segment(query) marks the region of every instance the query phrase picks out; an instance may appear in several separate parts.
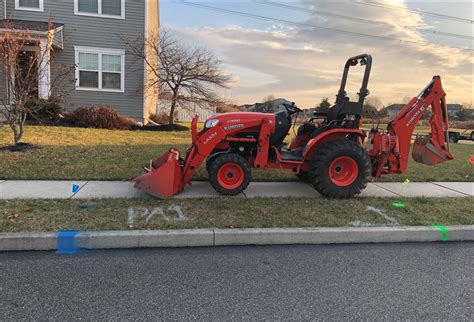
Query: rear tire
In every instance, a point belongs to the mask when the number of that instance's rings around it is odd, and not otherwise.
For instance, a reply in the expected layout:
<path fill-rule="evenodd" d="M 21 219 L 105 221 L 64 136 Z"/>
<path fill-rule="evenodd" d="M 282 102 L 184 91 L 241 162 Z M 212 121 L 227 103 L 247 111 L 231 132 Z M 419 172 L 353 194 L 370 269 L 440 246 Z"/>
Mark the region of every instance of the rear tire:
<path fill-rule="evenodd" d="M 212 187 L 221 194 L 229 196 L 233 196 L 238 194 L 245 190 L 251 181 L 251 170 L 249 164 L 246 159 L 239 155 L 234 153 L 226 153 L 228 154 L 223 154 L 213 159 L 209 166 L 209 177 Z"/>
<path fill-rule="evenodd" d="M 311 181 L 309 174 L 307 171 L 300 170 L 298 174 L 296 174 L 296 175 L 301 182 L 306 183 L 310 183 Z"/>
<path fill-rule="evenodd" d="M 360 193 L 366 187 L 371 175 L 372 169 L 370 158 L 365 150 L 355 142 L 344 139 L 330 142 L 324 145 L 314 153 L 311 159 L 309 176 L 312 184 L 316 190 L 324 196 L 331 198 L 348 198 Z"/>

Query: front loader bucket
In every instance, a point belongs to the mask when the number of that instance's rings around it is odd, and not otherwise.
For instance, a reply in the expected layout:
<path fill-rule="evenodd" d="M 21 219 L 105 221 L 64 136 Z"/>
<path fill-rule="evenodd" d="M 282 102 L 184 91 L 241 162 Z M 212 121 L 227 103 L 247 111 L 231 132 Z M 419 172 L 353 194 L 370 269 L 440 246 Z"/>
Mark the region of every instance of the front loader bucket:
<path fill-rule="evenodd" d="M 416 162 L 421 163 L 428 165 L 433 165 L 454 159 L 452 155 L 448 150 L 438 148 L 432 140 L 429 135 L 417 135 L 414 144 L 412 155 L 413 158 Z"/>
<path fill-rule="evenodd" d="M 162 198 L 172 197 L 179 192 L 182 179 L 182 170 L 180 164 L 180 153 L 178 149 L 172 148 L 151 164 L 150 169 L 145 169 L 145 172 L 131 181 L 135 183 L 135 188 L 157 197 Z"/>

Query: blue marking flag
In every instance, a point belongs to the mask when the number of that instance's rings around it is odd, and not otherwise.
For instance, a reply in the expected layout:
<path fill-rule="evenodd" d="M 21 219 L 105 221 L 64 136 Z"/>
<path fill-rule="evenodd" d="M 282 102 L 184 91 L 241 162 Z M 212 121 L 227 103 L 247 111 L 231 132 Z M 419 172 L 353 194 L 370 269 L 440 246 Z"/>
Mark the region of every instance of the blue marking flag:
<path fill-rule="evenodd" d="M 72 192 L 75 193 L 79 190 L 80 186 L 79 186 L 75 184 L 73 184 L 72 187 Z"/>
<path fill-rule="evenodd" d="M 77 244 L 76 237 L 80 232 L 79 230 L 70 230 L 68 231 L 61 231 L 57 232 L 57 246 L 56 253 L 59 254 L 75 254 L 79 253 L 79 248 Z"/>

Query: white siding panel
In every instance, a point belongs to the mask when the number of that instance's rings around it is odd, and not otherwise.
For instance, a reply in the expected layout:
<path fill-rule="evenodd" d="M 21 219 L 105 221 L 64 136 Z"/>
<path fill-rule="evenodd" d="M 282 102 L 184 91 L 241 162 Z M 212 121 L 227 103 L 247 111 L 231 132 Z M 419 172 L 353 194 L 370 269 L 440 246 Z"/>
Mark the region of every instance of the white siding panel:
<path fill-rule="evenodd" d="M 202 122 L 209 118 L 216 113 L 215 107 L 206 106 L 208 107 L 200 107 L 199 105 L 192 103 L 187 103 L 183 106 L 176 106 L 176 120 L 183 122 L 190 122 L 196 114 L 199 116 L 199 121 Z M 157 114 L 165 113 L 169 113 L 171 104 L 170 100 L 159 100 L 157 110 Z"/>

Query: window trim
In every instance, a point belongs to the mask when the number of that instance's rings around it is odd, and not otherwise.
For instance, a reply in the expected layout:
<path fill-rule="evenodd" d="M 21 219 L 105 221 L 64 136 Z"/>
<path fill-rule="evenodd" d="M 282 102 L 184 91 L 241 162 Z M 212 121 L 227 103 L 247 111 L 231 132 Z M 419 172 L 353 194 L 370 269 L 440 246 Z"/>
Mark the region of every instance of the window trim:
<path fill-rule="evenodd" d="M 108 92 L 121 93 L 125 93 L 125 50 L 121 49 L 101 48 L 94 47 L 74 46 L 75 56 L 75 76 L 76 80 L 75 87 L 76 90 L 87 91 Z M 102 88 L 102 73 L 104 72 L 102 69 L 102 55 L 121 55 L 121 89 L 112 89 Z M 80 70 L 79 65 L 79 53 L 85 53 L 98 54 L 98 82 L 99 88 L 84 87 L 80 87 L 80 81 L 79 74 Z"/>
<path fill-rule="evenodd" d="M 98 13 L 94 13 L 80 12 L 79 9 L 79 5 L 78 0 L 74 0 L 74 13 L 75 15 L 86 16 L 103 18 L 120 19 L 125 19 L 125 0 L 121 0 L 121 14 L 120 16 L 118 15 L 102 14 L 102 0 L 96 0 L 98 3 Z M 42 1 L 44 0 L 39 0 Z"/>
<path fill-rule="evenodd" d="M 39 8 L 33 7 L 28 7 L 20 6 L 20 0 L 15 0 L 15 10 L 30 11 L 43 12 L 44 10 L 44 0 L 39 0 Z"/>

